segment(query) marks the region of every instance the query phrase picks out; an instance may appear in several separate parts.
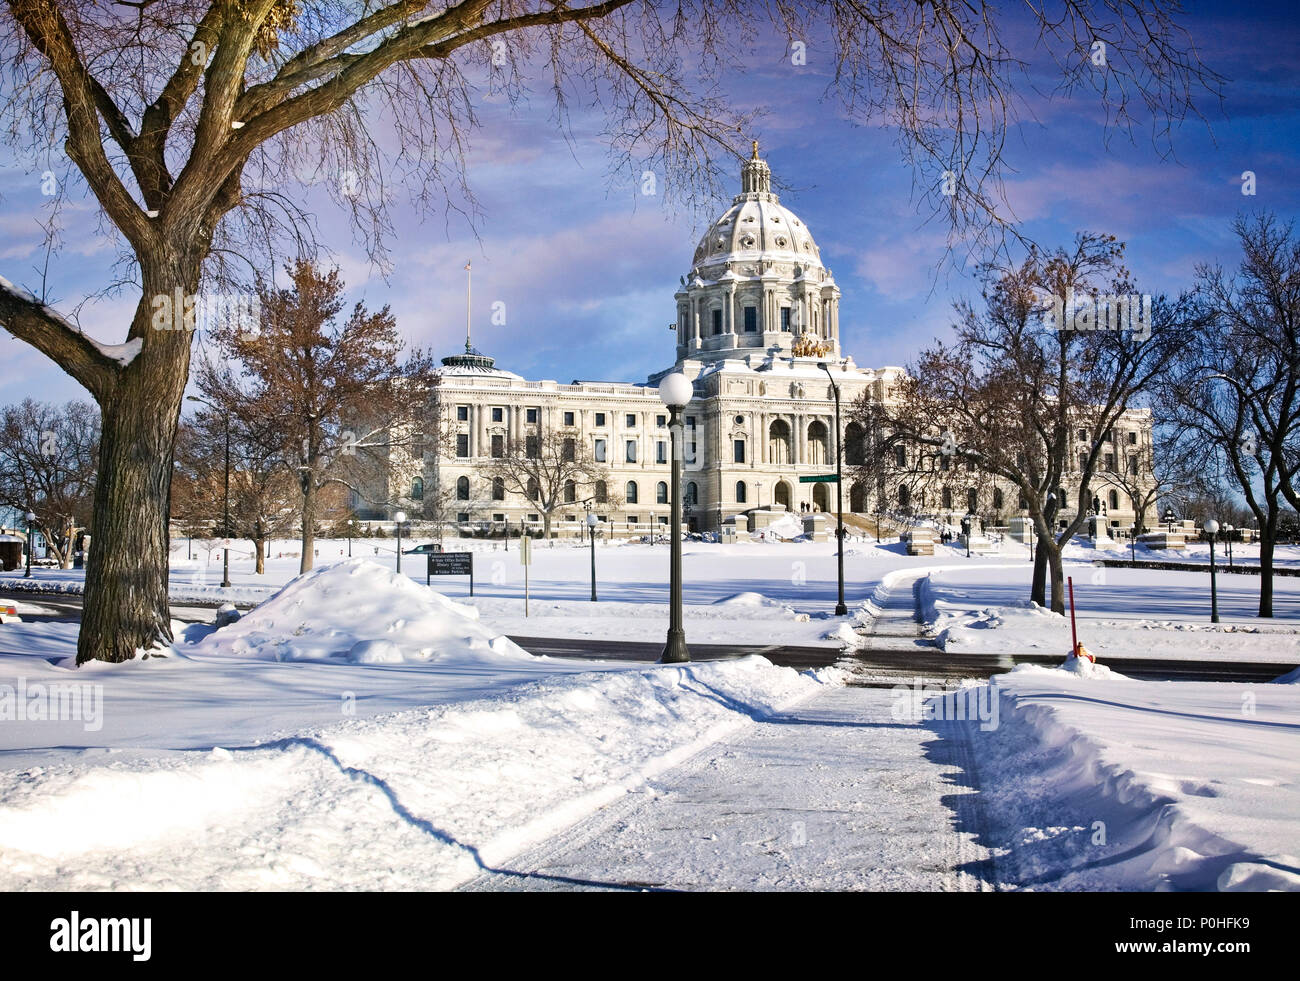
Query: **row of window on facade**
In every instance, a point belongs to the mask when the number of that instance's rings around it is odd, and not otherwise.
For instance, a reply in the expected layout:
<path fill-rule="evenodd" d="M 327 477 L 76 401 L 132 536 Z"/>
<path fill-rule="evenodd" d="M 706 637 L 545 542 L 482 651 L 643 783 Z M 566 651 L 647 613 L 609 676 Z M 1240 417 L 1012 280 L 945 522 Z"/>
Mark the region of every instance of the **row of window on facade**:
<path fill-rule="evenodd" d="M 613 414 L 598 410 L 594 415 L 594 427 L 603 427 L 609 424 L 609 416 Z M 491 423 L 503 423 L 505 411 L 504 407 L 490 407 Z M 539 420 L 539 409 L 535 407 L 525 408 L 525 423 L 536 424 Z M 563 414 L 563 427 L 576 427 L 576 410 L 565 410 Z M 469 422 L 469 405 L 457 405 L 457 422 Z M 636 428 L 639 424 L 637 415 L 633 413 L 625 413 L 625 428 Z M 655 418 L 656 427 L 664 429 L 667 425 L 667 415 L 657 414 Z M 694 417 L 687 417 L 687 426 L 694 426 Z"/>
<path fill-rule="evenodd" d="M 467 501 L 471 499 L 471 484 L 469 476 L 460 476 L 456 484 L 456 500 Z M 491 480 L 491 500 L 503 502 L 506 498 L 506 486 L 504 478 L 496 477 Z M 574 480 L 565 481 L 562 493 L 562 503 L 578 503 L 578 485 Z M 627 481 L 624 490 L 625 504 L 639 504 L 639 490 L 638 481 Z M 688 507 L 696 506 L 698 502 L 698 487 L 694 480 L 686 483 L 684 494 L 684 504 Z M 592 499 L 598 504 L 608 503 L 608 490 L 606 481 L 596 481 L 593 487 Z M 654 504 L 669 504 L 668 482 L 660 481 L 655 484 Z M 537 481 L 531 477 L 527 484 L 527 499 L 535 501 L 541 501 L 541 489 Z M 735 485 L 735 503 L 748 503 L 748 489 L 745 481 L 737 481 Z"/>
<path fill-rule="evenodd" d="M 895 465 L 900 468 L 906 468 L 908 464 L 906 447 L 901 446 L 894 447 Z M 1116 454 L 1107 452 L 1103 457 L 1103 472 L 1116 473 Z M 1130 454 L 1127 463 L 1127 474 L 1134 476 L 1138 475 L 1139 459 L 1136 454 Z M 938 459 L 938 469 L 942 472 L 948 472 L 951 468 L 950 457 L 941 454 Z M 1081 451 L 1078 455 L 1078 463 L 1080 472 L 1086 468 L 1088 454 Z M 965 461 L 965 470 L 972 473 L 977 469 L 975 459 L 967 457 Z M 1020 465 L 1024 466 L 1022 456 Z"/>
<path fill-rule="evenodd" d="M 912 503 L 912 490 L 906 485 L 900 485 L 897 494 L 897 502 L 900 507 L 910 507 Z M 1003 491 L 999 488 L 994 488 L 991 497 L 992 510 L 996 513 L 1003 511 L 1005 501 Z M 940 508 L 946 511 L 954 509 L 954 496 L 951 488 L 942 488 Z M 966 512 L 976 512 L 978 508 L 978 494 L 973 488 L 966 491 Z M 1120 506 L 1119 491 L 1110 489 L 1106 498 L 1109 510 L 1118 510 Z M 1023 493 L 1019 493 L 1018 507 L 1023 510 L 1029 507 Z M 1070 502 L 1063 488 L 1057 488 L 1058 500 Z M 1099 512 L 1102 506 L 1102 499 L 1094 496 L 1093 509 Z M 925 507 L 925 494 L 921 492 L 916 506 Z"/>

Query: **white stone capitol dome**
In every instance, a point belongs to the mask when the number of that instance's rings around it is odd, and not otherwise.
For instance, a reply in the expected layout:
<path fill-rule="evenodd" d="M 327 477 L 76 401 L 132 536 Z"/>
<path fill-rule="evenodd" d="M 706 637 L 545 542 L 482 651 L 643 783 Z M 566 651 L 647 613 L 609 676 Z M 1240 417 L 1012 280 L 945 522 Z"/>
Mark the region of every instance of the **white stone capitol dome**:
<path fill-rule="evenodd" d="M 734 197 L 732 205 L 710 228 L 699 243 L 693 257 L 693 265 L 697 267 L 722 262 L 751 260 L 761 256 L 820 268 L 820 252 L 809 230 L 799 217 L 781 204 L 777 195 L 770 191 L 771 174 L 768 164 L 758 157 L 756 144 L 753 157 L 745 163 L 742 172 L 742 192 Z"/>

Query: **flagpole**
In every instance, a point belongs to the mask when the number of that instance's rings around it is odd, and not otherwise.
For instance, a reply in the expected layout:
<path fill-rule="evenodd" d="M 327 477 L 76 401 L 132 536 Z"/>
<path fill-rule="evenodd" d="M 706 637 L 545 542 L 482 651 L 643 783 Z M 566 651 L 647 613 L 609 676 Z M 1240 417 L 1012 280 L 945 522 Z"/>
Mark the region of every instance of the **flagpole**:
<path fill-rule="evenodd" d="M 471 262 L 467 262 L 465 268 L 467 275 L 467 297 L 466 320 L 466 345 L 465 349 L 467 354 L 471 352 L 471 307 L 472 285 L 472 277 Z"/>

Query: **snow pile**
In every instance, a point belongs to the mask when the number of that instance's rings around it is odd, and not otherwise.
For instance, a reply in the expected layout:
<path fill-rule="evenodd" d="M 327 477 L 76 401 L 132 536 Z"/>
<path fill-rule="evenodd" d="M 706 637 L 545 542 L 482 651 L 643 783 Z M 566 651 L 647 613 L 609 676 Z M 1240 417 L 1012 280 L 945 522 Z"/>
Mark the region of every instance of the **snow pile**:
<path fill-rule="evenodd" d="M 793 513 L 789 513 L 773 521 L 765 528 L 751 533 L 751 539 L 760 540 L 776 538 L 787 540 L 798 538 L 804 535 L 803 521 Z"/>
<path fill-rule="evenodd" d="M 1300 712 L 1300 691 L 1291 685 L 1147 682 L 1102 675 L 1083 678 L 1063 668 L 1021 667 L 997 678 L 1001 723 L 991 732 L 966 722 L 979 760 L 979 778 L 989 824 L 989 839 L 1001 845 L 995 857 L 998 880 L 1010 886 L 1058 890 L 1300 890 L 1300 761 L 1294 751 L 1294 720 Z"/>
<path fill-rule="evenodd" d="M 271 741 L 225 742 L 199 752 L 68 755 L 51 764 L 0 772 L 0 890 L 450 889 L 585 817 L 730 733 L 801 701 L 839 678 L 829 670 L 814 677 L 753 657 L 723 662 L 555 675 L 492 695 L 304 730 Z M 311 675 L 316 665 L 266 666 Z M 363 566 L 356 579 L 374 586 L 377 580 Z M 291 587 L 280 599 L 290 602 L 302 591 Z M 363 641 L 377 657 L 390 649 Z"/>
<path fill-rule="evenodd" d="M 457 603 L 408 578 L 365 559 L 354 559 L 329 565 L 300 576 L 238 622 L 223 628 L 184 650 L 187 656 L 225 656 L 277 661 L 332 660 L 363 664 L 396 664 L 488 655 L 530 657 L 504 635 L 499 635 L 479 624 L 477 609 Z"/>

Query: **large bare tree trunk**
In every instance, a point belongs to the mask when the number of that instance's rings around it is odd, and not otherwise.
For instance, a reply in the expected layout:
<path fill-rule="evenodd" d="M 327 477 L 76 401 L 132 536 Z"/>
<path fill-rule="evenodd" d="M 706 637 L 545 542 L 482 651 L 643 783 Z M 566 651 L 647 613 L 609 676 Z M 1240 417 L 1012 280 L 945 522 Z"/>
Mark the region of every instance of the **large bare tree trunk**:
<path fill-rule="evenodd" d="M 265 568 L 264 564 L 266 539 L 259 538 L 254 540 L 255 548 L 255 574 L 260 575 L 265 574 Z"/>
<path fill-rule="evenodd" d="M 307 482 L 304 490 L 302 512 L 302 522 L 300 575 L 313 569 L 314 538 L 314 528 L 316 512 L 316 490 L 313 470 L 311 478 Z"/>
<path fill-rule="evenodd" d="M 1065 583 L 1061 547 L 1053 543 L 1046 548 L 1051 576 L 1051 612 L 1065 614 Z"/>
<path fill-rule="evenodd" d="M 1271 533 L 1266 536 L 1261 536 L 1260 549 L 1260 587 L 1258 617 L 1265 618 L 1273 618 L 1273 574 L 1275 535 Z"/>
<path fill-rule="evenodd" d="M 1042 607 L 1047 607 L 1046 597 L 1047 565 L 1046 550 L 1043 544 L 1043 537 L 1040 532 L 1036 541 L 1034 553 L 1034 562 L 1031 587 L 1031 601 Z"/>
<path fill-rule="evenodd" d="M 101 437 L 94 505 L 93 543 L 88 554 L 84 605 L 78 644 L 77 664 L 95 659 L 116 662 L 129 660 L 158 642 L 171 643 L 168 591 L 169 561 L 169 505 L 173 454 L 183 392 L 188 377 L 191 331 L 175 330 L 161 333 L 125 367 L 112 390 L 101 395 Z M 170 283 L 181 282 L 187 295 L 196 290 L 197 272 L 182 277 L 144 270 L 145 288 L 130 335 L 136 338 L 149 328 L 150 296 L 173 292 Z"/>

